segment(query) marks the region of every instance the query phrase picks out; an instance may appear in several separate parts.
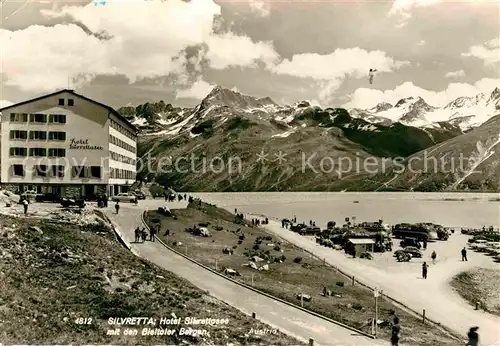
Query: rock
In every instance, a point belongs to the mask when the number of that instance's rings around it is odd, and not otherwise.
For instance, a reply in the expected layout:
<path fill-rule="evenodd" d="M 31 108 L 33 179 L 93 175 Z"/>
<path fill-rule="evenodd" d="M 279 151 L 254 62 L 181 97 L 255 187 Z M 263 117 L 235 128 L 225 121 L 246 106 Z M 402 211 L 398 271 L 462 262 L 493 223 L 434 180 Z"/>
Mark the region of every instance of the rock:
<path fill-rule="evenodd" d="M 260 271 L 267 271 L 269 270 L 269 266 L 270 265 L 266 264 L 259 268 Z"/>
<path fill-rule="evenodd" d="M 309 302 L 313 299 L 312 298 L 310 295 L 300 293 L 298 294 L 297 295 L 297 299 L 299 300 L 303 299 L 304 301 Z"/>
<path fill-rule="evenodd" d="M 260 262 L 264 261 L 264 259 L 258 256 L 253 256 L 251 259 L 255 262 Z"/>
<path fill-rule="evenodd" d="M 31 226 L 30 225 L 29 230 L 35 231 L 42 235 L 43 235 L 43 231 L 37 226 Z"/>

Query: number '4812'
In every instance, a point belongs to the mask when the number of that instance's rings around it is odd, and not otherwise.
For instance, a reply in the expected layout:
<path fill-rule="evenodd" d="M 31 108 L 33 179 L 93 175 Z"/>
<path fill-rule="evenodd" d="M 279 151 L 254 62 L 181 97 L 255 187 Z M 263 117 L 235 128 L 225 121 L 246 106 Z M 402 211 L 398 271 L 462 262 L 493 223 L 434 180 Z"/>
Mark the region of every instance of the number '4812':
<path fill-rule="evenodd" d="M 75 320 L 75 324 L 88 324 L 86 325 L 92 324 L 92 317 L 86 318 L 84 318 L 80 317 Z"/>

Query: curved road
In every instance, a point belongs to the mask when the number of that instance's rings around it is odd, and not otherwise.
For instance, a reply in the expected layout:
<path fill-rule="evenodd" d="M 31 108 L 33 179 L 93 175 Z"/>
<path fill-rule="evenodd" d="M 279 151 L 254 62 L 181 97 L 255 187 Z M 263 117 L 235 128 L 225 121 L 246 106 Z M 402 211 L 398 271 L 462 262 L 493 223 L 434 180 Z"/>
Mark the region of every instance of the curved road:
<path fill-rule="evenodd" d="M 480 341 L 482 346 L 500 346 L 500 318 L 482 311 L 478 311 L 469 305 L 449 287 L 448 281 L 454 275 L 462 271 L 478 266 L 498 268 L 491 259 L 479 254 L 469 251 L 469 262 L 461 262 L 459 256 L 463 242 L 458 241 L 456 259 L 449 259 L 459 263 L 448 265 L 443 261 L 430 266 L 428 280 L 420 280 L 420 266 L 414 270 L 407 266 L 406 272 L 377 268 L 364 260 L 357 258 L 346 257 L 344 253 L 320 245 L 310 238 L 298 234 L 282 228 L 279 222 L 271 220 L 266 228 L 278 236 L 314 254 L 320 258 L 324 258 L 326 262 L 354 276 L 360 281 L 372 287 L 378 286 L 386 294 L 419 312 L 426 310 L 426 316 L 452 329 L 465 336 L 470 326 L 479 326 Z M 460 235 L 455 235 L 450 238 L 450 242 L 459 239 Z M 487 260 L 490 265 L 485 264 L 483 260 Z M 432 262 L 428 258 L 428 263 Z"/>
<path fill-rule="evenodd" d="M 107 216 L 111 219 L 118 231 L 136 254 L 186 279 L 203 290 L 208 290 L 210 294 L 249 315 L 255 311 L 259 320 L 306 343 L 311 338 L 315 339 L 315 344 L 323 345 L 342 346 L 389 345 L 384 341 L 371 339 L 290 306 L 267 297 L 229 281 L 191 262 L 167 249 L 158 242 L 147 242 L 139 244 L 134 244 L 134 229 L 138 226 L 142 226 L 141 214 L 144 209 L 155 209 L 166 202 L 159 200 L 140 201 L 140 206 L 122 204 L 119 215 L 114 214 L 112 206 L 104 210 Z M 171 202 L 167 204 L 171 208 L 180 208 L 185 207 L 185 203 Z"/>

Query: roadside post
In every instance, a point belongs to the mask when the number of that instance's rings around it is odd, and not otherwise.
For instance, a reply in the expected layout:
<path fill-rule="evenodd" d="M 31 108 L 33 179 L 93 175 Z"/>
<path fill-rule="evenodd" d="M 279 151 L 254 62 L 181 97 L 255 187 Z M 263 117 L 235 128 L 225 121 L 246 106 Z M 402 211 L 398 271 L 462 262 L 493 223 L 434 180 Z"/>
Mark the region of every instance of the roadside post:
<path fill-rule="evenodd" d="M 380 293 L 379 291 L 379 287 L 377 286 L 374 290 L 375 308 L 375 315 L 373 327 L 373 334 L 376 338 L 377 334 L 377 330 L 378 312 L 378 298 Z"/>

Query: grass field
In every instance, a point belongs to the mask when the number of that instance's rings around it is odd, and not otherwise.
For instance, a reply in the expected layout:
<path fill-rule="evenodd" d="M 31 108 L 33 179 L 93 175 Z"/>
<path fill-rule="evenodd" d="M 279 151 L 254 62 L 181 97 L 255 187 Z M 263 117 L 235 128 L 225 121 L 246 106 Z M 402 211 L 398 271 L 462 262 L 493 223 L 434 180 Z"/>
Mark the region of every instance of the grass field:
<path fill-rule="evenodd" d="M 251 285 L 260 290 L 293 303 L 300 305 L 301 301 L 296 295 L 302 293 L 312 297 L 311 302 L 302 302 L 306 308 L 366 332 L 371 332 L 370 320 L 374 317 L 374 301 L 373 292 L 359 285 L 352 285 L 351 281 L 333 268 L 314 258 L 296 246 L 271 236 L 265 229 L 239 224 L 233 214 L 213 206 L 195 201 L 185 209 L 173 210 L 175 218 L 162 216 L 152 211 L 148 213 L 147 222 L 151 225 L 161 224 L 160 238 L 166 243 L 202 263 L 215 269 L 217 260 L 217 270 L 222 271 L 227 267 L 240 273 L 234 278 Z M 402 322 L 401 343 L 405 345 L 433 346 L 440 345 L 456 345 L 456 341 L 446 333 L 433 326 L 422 323 L 421 319 L 395 306 L 389 301 L 379 298 L 379 320 L 385 321 L 379 325 L 378 336 L 385 339 L 390 337 L 390 323 L 394 312 Z M 184 230 L 198 224 L 207 222 L 211 237 L 196 236 Z M 264 260 L 254 264 L 258 269 L 267 263 L 270 270 L 258 270 L 244 265 L 249 264 L 254 255 Z M 324 287 L 332 292 L 332 296 L 322 296 Z M 232 255 L 222 253 L 226 247 L 233 251 Z M 168 228 L 170 235 L 164 236 Z"/>
<path fill-rule="evenodd" d="M 249 330 L 269 327 L 218 300 L 171 273 L 135 256 L 118 243 L 109 227 L 104 224 L 81 227 L 62 226 L 34 220 L 2 216 L 0 220 L 0 342 L 8 344 L 116 344 L 122 345 L 185 344 L 285 345 L 302 344 L 296 340 L 280 333 L 261 336 L 249 335 Z M 137 317 L 169 318 L 175 317 L 217 318 L 228 319 L 228 325 L 200 326 L 211 334 L 193 337 L 177 335 L 184 324 L 168 327 L 177 331 L 175 336 L 140 336 L 143 327 L 158 328 L 160 325 L 128 326 L 139 330 L 138 336 L 124 336 L 122 326 L 120 335 L 108 336 L 106 330 L 114 330 L 116 326 L 108 325 L 108 318 Z M 80 324 L 78 318 L 85 318 L 91 324 Z M 29 229 L 37 225 L 40 229 Z"/>

